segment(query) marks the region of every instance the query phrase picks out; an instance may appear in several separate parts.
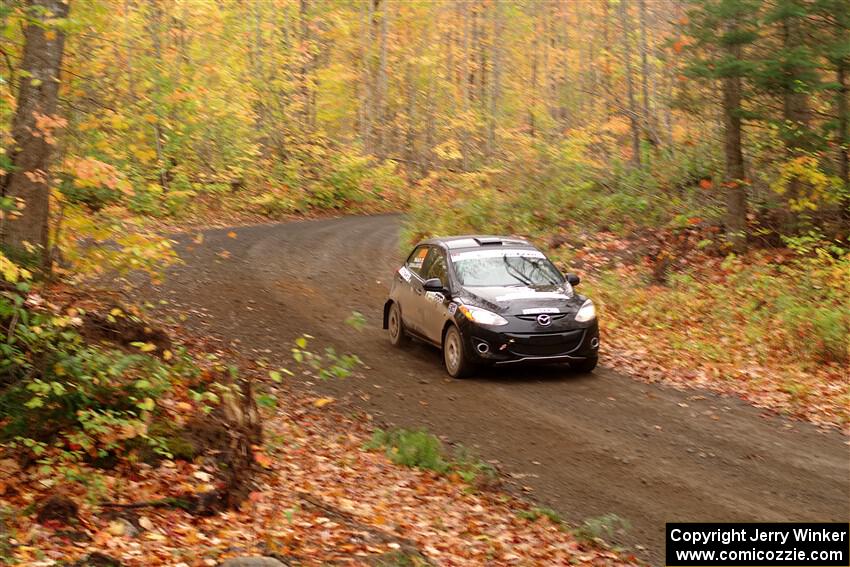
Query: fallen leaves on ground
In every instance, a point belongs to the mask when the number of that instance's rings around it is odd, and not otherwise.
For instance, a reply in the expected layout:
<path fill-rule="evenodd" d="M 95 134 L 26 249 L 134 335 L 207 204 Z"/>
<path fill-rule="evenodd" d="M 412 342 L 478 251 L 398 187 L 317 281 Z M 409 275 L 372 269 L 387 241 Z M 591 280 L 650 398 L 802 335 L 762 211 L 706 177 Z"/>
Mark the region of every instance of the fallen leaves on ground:
<path fill-rule="evenodd" d="M 363 448 L 370 434 L 370 419 L 347 417 L 308 394 L 277 390 L 284 403 L 264 416 L 265 446 L 254 448 L 256 460 L 264 470 L 257 475 L 257 487 L 238 510 L 200 518 L 178 509 L 149 507 L 133 508 L 109 507 L 104 503 L 133 504 L 203 492 L 212 486 L 211 464 L 202 457 L 193 462 L 165 460 L 157 465 L 121 463 L 116 469 L 103 471 L 82 467 L 84 482 L 63 484 L 62 492 L 80 504 L 78 525 L 39 525 L 34 518 L 38 503 L 56 491 L 57 481 L 31 468 L 21 472 L 13 462 L 2 461 L 4 467 L 15 467 L 16 474 L 5 482 L 0 507 L 5 512 L 6 536 L 0 535 L 0 550 L 5 542 L 12 558 L 26 565 L 43 566 L 77 560 L 98 551 L 131 566 L 181 565 L 192 566 L 215 565 L 226 557 L 275 554 L 299 565 L 335 564 L 362 565 L 387 554 L 417 553 L 435 565 L 563 565 L 574 564 L 611 565 L 637 564 L 635 559 L 577 538 L 561 526 L 544 517 L 532 522 L 517 515 L 531 504 L 511 495 L 486 489 L 479 491 L 457 478 L 394 465 L 383 452 L 370 452 Z M 174 404 L 175 411 L 191 406 Z"/>
<path fill-rule="evenodd" d="M 839 362 L 814 361 L 798 352 L 772 345 L 763 337 L 749 337 L 746 324 L 749 313 L 735 304 L 760 298 L 750 296 L 758 290 L 737 289 L 729 282 L 730 272 L 723 265 L 723 257 L 704 254 L 687 245 L 663 258 L 665 270 L 671 279 L 682 273 L 705 285 L 728 290 L 724 295 L 671 293 L 671 285 L 648 285 L 640 262 L 659 261 L 645 251 L 657 249 L 657 235 L 620 239 L 609 233 L 596 233 L 587 237 L 581 249 L 564 251 L 570 257 L 565 263 L 583 269 L 588 288 L 580 291 L 590 294 L 600 307 L 601 343 L 603 364 L 647 382 L 662 382 L 678 388 L 699 388 L 738 397 L 755 406 L 827 427 L 835 427 L 850 435 L 850 368 Z M 772 258 L 768 252 L 754 253 L 742 262 L 787 263 L 788 250 L 778 249 Z M 764 330 L 764 334 L 773 339 L 788 330 L 778 327 Z"/>

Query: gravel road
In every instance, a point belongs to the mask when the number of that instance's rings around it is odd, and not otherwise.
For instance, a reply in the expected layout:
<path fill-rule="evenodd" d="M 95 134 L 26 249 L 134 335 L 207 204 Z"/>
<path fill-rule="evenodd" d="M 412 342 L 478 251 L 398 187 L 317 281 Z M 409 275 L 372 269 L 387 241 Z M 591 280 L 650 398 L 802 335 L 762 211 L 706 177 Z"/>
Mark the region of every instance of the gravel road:
<path fill-rule="evenodd" d="M 157 294 L 190 314 L 188 325 L 279 360 L 287 361 L 293 338 L 305 332 L 316 337 L 312 346 L 334 345 L 338 350 L 357 353 L 367 366 L 360 377 L 317 383 L 309 387 L 370 412 L 379 421 L 406 427 L 423 427 L 494 461 L 536 500 L 574 523 L 614 512 L 631 526 L 614 539 L 654 564 L 663 563 L 665 521 L 848 521 L 850 517 L 850 446 L 838 432 L 822 432 L 811 425 L 768 416 L 740 401 L 700 391 L 685 392 L 633 380 L 603 367 L 584 377 L 554 367 L 497 369 L 463 381 L 450 381 L 442 370 L 438 351 L 420 344 L 402 351 L 392 348 L 381 328 L 381 311 L 391 274 L 401 255 L 398 239 L 400 216 L 387 215 L 306 221 L 206 231 L 203 243 L 197 246 L 188 235 L 177 242 L 185 264 L 174 269 Z M 355 310 L 365 315 L 367 323 L 359 332 L 343 322 Z"/>

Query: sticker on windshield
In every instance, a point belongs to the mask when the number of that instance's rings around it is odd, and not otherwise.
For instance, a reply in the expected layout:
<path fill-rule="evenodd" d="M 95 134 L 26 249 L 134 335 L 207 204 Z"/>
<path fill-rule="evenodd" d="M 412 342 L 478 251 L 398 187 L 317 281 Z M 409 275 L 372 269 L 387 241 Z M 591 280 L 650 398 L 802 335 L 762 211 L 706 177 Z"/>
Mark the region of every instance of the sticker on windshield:
<path fill-rule="evenodd" d="M 560 309 L 551 307 L 543 307 L 539 308 L 522 309 L 522 314 L 526 315 L 539 314 L 551 314 L 560 313 Z"/>
<path fill-rule="evenodd" d="M 411 273 L 406 267 L 402 266 L 398 271 L 399 274 L 405 281 L 410 282 L 412 275 Z"/>
<path fill-rule="evenodd" d="M 498 249 L 496 250 L 474 250 L 455 253 L 451 255 L 451 260 L 455 262 L 463 260 L 471 260 L 484 258 L 503 257 L 520 257 L 545 258 L 544 254 L 538 250 L 524 249 L 512 249 L 504 250 Z"/>

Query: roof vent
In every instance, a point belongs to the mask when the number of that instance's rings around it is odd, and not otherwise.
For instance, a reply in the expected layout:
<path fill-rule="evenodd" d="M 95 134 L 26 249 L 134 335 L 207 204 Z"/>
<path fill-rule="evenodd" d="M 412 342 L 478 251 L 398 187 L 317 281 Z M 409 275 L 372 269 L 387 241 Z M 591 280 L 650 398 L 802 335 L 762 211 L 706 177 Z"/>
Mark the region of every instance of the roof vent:
<path fill-rule="evenodd" d="M 493 245 L 502 245 L 503 243 L 502 239 L 498 237 L 475 237 L 474 239 L 478 244 L 482 246 Z"/>

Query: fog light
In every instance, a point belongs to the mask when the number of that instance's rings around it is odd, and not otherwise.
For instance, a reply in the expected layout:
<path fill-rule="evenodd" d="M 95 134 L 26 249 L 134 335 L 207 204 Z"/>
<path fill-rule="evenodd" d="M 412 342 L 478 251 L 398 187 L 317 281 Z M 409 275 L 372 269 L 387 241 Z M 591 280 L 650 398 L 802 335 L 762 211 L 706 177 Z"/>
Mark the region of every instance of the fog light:
<path fill-rule="evenodd" d="M 599 344 L 599 339 L 595 337 L 591 339 L 590 344 L 591 348 L 598 348 Z"/>

